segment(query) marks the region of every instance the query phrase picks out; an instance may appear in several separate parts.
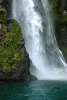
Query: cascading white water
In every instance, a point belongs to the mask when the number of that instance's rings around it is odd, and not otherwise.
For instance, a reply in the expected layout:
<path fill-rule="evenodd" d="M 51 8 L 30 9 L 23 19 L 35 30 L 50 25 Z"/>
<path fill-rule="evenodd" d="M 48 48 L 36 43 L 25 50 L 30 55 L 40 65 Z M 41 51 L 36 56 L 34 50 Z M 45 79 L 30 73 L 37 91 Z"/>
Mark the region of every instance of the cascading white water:
<path fill-rule="evenodd" d="M 39 79 L 66 79 L 66 72 L 65 72 L 67 65 L 65 62 L 62 54 L 58 47 L 54 33 L 54 27 L 53 22 L 51 16 L 51 7 L 48 1 L 46 0 L 13 0 L 13 18 L 15 18 L 19 23 L 21 27 L 23 35 L 24 36 L 26 49 L 28 53 L 31 60 L 31 66 L 30 70 L 31 74 L 35 76 Z"/>

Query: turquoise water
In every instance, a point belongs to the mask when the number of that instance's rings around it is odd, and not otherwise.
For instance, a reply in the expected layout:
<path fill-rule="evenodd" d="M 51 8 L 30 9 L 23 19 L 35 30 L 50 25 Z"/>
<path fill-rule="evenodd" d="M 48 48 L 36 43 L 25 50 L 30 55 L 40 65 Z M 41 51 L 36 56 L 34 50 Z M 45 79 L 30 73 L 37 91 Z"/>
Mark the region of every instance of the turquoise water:
<path fill-rule="evenodd" d="M 0 84 L 0 100 L 67 100 L 67 82 L 63 81 L 35 81 L 33 82 L 26 82 L 22 83 L 24 82 L 16 83 L 10 83 Z"/>

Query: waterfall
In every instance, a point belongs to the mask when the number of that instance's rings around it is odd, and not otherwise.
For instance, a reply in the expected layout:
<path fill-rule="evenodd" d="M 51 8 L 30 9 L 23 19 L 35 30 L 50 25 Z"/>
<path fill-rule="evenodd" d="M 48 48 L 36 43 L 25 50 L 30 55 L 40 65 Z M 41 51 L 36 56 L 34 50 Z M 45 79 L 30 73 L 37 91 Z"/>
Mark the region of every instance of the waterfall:
<path fill-rule="evenodd" d="M 29 55 L 29 57 L 31 61 L 31 65 L 30 70 L 31 74 L 35 76 L 39 79 L 66 79 L 66 70 L 67 64 L 66 64 L 63 56 L 61 51 L 59 50 L 58 46 L 54 33 L 54 26 L 53 21 L 51 16 L 51 12 L 52 10 L 51 6 L 47 0 L 13 0 L 13 18 L 17 20 L 22 30 L 22 33 L 25 40 L 25 43 L 26 49 Z"/>

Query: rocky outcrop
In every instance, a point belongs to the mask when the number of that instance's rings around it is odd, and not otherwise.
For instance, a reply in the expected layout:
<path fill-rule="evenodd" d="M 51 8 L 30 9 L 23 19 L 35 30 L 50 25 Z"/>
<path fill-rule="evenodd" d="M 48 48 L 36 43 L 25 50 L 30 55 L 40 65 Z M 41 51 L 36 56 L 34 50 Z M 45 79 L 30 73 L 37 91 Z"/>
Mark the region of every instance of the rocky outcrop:
<path fill-rule="evenodd" d="M 55 23 L 55 32 L 56 36 L 59 46 L 59 47 L 63 53 L 64 56 L 67 62 L 67 0 L 49 0 L 49 1 L 51 4 L 53 8 L 52 15 L 53 18 Z"/>
<path fill-rule="evenodd" d="M 8 19 L 7 17 L 7 13 L 6 9 L 1 6 L 0 7 L 0 81 L 4 81 L 8 82 L 15 81 L 27 81 L 36 80 L 36 78 L 34 76 L 30 75 L 29 69 L 30 65 L 30 61 L 28 53 L 26 52 L 24 39 L 23 38 L 20 27 L 19 26 L 19 25 L 16 20 L 12 19 Z"/>

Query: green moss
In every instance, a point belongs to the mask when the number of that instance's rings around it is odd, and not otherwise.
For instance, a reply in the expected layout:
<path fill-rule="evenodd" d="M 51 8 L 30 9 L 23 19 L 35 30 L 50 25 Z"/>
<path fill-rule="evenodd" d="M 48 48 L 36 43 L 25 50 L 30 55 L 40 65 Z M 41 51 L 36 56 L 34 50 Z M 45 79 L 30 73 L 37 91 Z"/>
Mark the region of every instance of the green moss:
<path fill-rule="evenodd" d="M 22 36 L 20 28 L 18 23 L 14 20 L 10 20 L 10 23 L 12 23 L 12 27 L 11 25 L 10 30 L 8 33 L 7 28 L 10 26 L 8 25 L 9 26 L 4 25 L 2 29 L 3 34 L 3 36 L 4 34 L 3 39 L 0 43 L 0 67 L 1 67 L 3 71 L 9 71 L 14 70 L 18 67 L 20 67 L 23 61 L 23 59 L 20 52 L 18 48 L 18 43 L 20 40 Z"/>
<path fill-rule="evenodd" d="M 6 22 L 7 18 L 7 12 L 4 8 L 0 8 L 0 22 L 2 23 Z"/>
<path fill-rule="evenodd" d="M 58 0 L 52 0 L 54 10 L 55 9 L 56 9 L 58 2 Z"/>
<path fill-rule="evenodd" d="M 67 14 L 63 16 L 62 17 L 60 20 L 61 23 L 67 23 Z"/>
<path fill-rule="evenodd" d="M 11 20 L 12 24 L 12 26 L 10 30 L 11 32 L 16 34 L 16 40 L 18 41 L 21 37 L 22 35 L 20 27 L 17 27 L 20 25 L 15 21 L 17 20 Z M 18 36 L 18 34 L 19 34 L 19 35 Z"/>
<path fill-rule="evenodd" d="M 2 31 L 5 35 L 7 32 L 7 26 L 5 24 L 2 28 Z"/>

